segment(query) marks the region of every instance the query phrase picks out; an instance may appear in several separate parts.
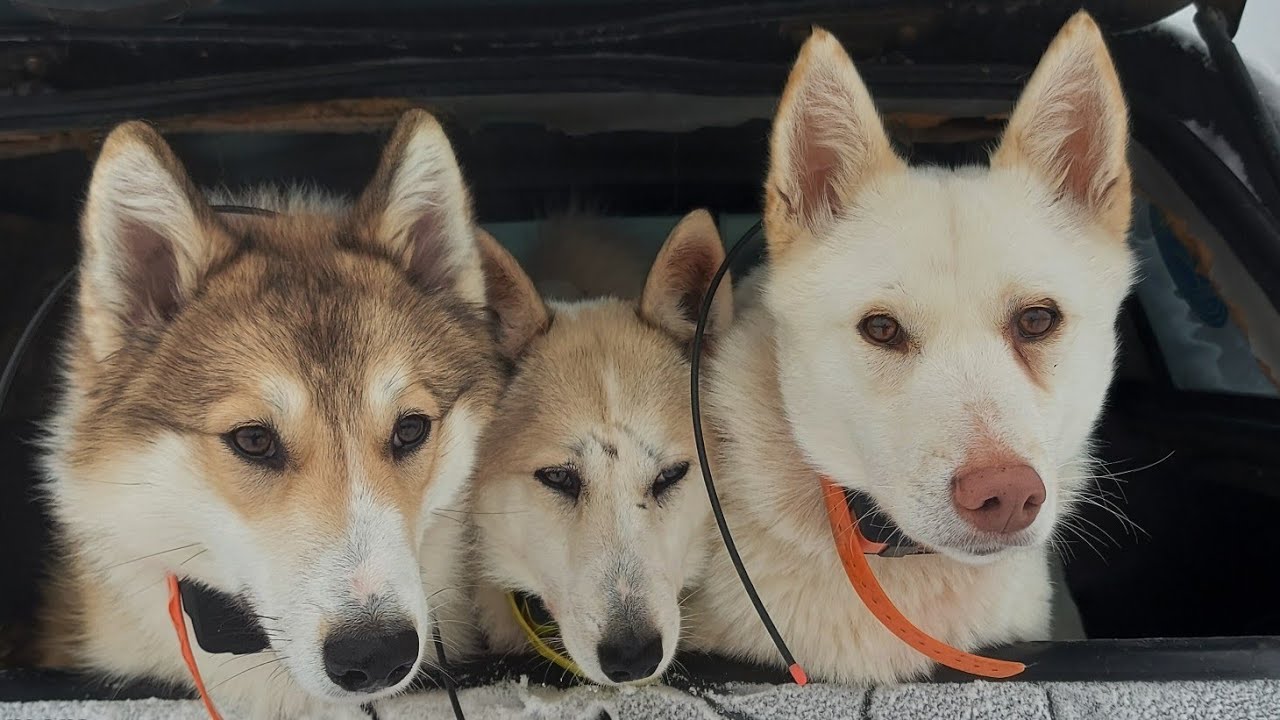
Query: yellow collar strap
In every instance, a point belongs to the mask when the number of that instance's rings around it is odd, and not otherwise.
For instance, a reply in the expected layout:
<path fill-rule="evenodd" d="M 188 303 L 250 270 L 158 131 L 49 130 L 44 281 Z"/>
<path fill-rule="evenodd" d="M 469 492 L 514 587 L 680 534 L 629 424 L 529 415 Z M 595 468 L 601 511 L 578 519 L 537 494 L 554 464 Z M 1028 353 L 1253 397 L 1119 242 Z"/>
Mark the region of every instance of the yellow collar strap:
<path fill-rule="evenodd" d="M 538 654 L 579 678 L 585 677 L 579 667 L 565 654 L 552 647 L 545 639 L 557 637 L 558 628 L 554 621 L 549 619 L 542 621 L 538 620 L 533 610 L 534 599 L 526 595 L 509 592 L 507 596 L 508 602 L 516 621 L 523 631 L 531 646 Z"/>

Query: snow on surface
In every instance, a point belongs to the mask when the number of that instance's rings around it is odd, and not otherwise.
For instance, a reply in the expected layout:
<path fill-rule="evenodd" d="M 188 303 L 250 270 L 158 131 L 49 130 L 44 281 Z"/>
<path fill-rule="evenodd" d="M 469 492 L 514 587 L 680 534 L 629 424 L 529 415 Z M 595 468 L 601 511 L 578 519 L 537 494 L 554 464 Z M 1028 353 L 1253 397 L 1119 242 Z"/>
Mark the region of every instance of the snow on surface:
<path fill-rule="evenodd" d="M 1280 0 L 1249 0 L 1246 7 L 1234 42 L 1249 68 L 1255 84 L 1276 118 L 1280 119 L 1280 44 L 1276 37 L 1280 30 Z M 1194 24 L 1195 6 L 1191 5 L 1159 23 L 1159 27 L 1170 32 L 1179 38 L 1185 46 L 1203 50 L 1203 43 Z"/>
<path fill-rule="evenodd" d="M 1114 720 L 1240 720 L 1244 718 L 1274 719 L 1280 703 L 1280 680 L 1247 682 L 1087 683 L 970 682 L 966 683 L 910 684 L 871 691 L 828 685 L 743 686 L 707 694 L 702 700 L 662 686 L 648 687 L 629 694 L 582 688 L 553 691 L 509 683 L 463 691 L 460 699 L 467 720 L 722 720 L 733 717 L 757 720 L 934 720 L 942 718 L 1042 720 L 1100 718 Z M 32 718 L 101 718 L 105 720 L 202 720 L 207 716 L 196 701 L 144 701 L 0 703 L 0 720 L 28 720 Z M 412 695 L 379 703 L 378 716 L 384 720 L 453 720 L 454 716 L 441 692 Z"/>

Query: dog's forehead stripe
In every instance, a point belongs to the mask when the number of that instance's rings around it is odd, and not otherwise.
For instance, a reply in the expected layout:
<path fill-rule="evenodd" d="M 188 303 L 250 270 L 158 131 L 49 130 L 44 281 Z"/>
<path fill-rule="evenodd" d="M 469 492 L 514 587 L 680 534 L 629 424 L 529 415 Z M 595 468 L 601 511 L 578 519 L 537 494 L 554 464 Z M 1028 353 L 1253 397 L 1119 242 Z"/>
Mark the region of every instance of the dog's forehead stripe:
<path fill-rule="evenodd" d="M 606 423 L 614 422 L 616 415 L 616 407 L 625 406 L 625 393 L 620 385 L 616 369 L 611 358 L 607 358 L 601 369 L 601 383 L 603 399 L 602 409 L 603 419 Z"/>

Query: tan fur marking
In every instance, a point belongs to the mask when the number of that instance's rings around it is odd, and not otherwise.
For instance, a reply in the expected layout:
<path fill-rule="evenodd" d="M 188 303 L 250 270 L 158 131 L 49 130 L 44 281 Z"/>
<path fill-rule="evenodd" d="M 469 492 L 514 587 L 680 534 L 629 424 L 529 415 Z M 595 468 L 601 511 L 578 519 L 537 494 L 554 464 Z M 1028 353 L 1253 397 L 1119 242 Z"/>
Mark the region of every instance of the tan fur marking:
<path fill-rule="evenodd" d="M 986 427 L 980 425 L 980 431 L 975 442 L 970 445 L 963 461 L 953 474 L 956 477 L 960 477 L 973 470 L 994 467 L 1011 467 L 1026 464 L 1026 459 L 1020 457 L 1006 445 L 993 436 Z"/>
<path fill-rule="evenodd" d="M 535 335 L 546 330 L 549 318 L 545 305 L 531 281 L 508 251 L 499 244 L 486 230 L 476 229 L 480 250 L 489 306 L 495 309 L 499 318 L 498 341 L 500 350 L 506 357 L 513 358 L 520 354 Z"/>
<path fill-rule="evenodd" d="M 712 279 L 722 263 L 725 254 L 719 233 L 710 214 L 704 210 L 697 210 L 690 213 L 677 224 L 662 247 L 646 280 L 639 304 L 639 311 L 643 317 L 683 342 L 689 342 L 694 334 L 699 313 Z M 708 331 L 711 335 L 724 329 L 732 322 L 733 312 L 731 281 L 727 272 L 711 306 Z"/>
<path fill-rule="evenodd" d="M 1044 391 L 1050 390 L 1054 368 L 1051 364 L 1052 360 L 1058 353 L 1054 352 L 1055 347 L 1061 340 L 1068 318 L 1060 316 L 1057 325 L 1044 337 L 1030 340 L 1020 336 L 1017 324 L 1019 313 L 1028 307 L 1035 306 L 1055 306 L 1051 301 L 1040 299 L 1014 298 L 1009 302 L 1010 316 L 1002 329 L 1002 333 L 1019 365 L 1025 372 L 1034 385 Z"/>
<path fill-rule="evenodd" d="M 1110 236 L 1122 242 L 1131 221 L 1132 191 L 1127 155 L 1128 126 L 1126 105 L 1116 70 L 1097 24 L 1082 10 L 1072 17 L 1056 36 L 1031 77 L 992 158 L 993 167 L 1030 167 L 1060 193 L 1082 207 Z"/>
<path fill-rule="evenodd" d="M 764 220 L 771 260 L 780 261 L 793 247 L 810 243 L 835 216 L 848 211 L 870 180 L 882 174 L 901 171 L 906 165 L 894 154 L 874 104 L 851 60 L 835 36 L 817 27 L 803 46 L 789 77 L 773 125 L 770 143 L 770 167 L 766 187 Z"/>

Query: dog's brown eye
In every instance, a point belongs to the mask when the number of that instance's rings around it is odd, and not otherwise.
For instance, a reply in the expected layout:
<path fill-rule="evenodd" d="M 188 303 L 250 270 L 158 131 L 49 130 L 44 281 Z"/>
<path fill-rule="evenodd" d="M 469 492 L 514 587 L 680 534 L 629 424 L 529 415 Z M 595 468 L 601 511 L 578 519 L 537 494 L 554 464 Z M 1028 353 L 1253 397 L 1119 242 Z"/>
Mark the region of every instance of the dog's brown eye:
<path fill-rule="evenodd" d="M 536 479 L 548 487 L 576 501 L 581 491 L 581 481 L 576 469 L 569 466 L 559 466 L 539 469 L 534 474 Z"/>
<path fill-rule="evenodd" d="M 864 337 L 874 344 L 892 346 L 899 344 L 905 336 L 897 320 L 887 314 L 877 314 L 865 318 L 860 324 L 859 328 Z"/>
<path fill-rule="evenodd" d="M 283 465 L 283 455 L 277 435 L 272 429 L 263 425 L 247 425 L 236 429 L 227 434 L 224 439 L 231 448 L 243 459 L 277 468 Z"/>
<path fill-rule="evenodd" d="M 1023 339 L 1032 340 L 1043 338 L 1057 326 L 1059 314 L 1051 308 L 1040 306 L 1023 309 L 1017 319 L 1017 328 L 1020 335 Z"/>
<path fill-rule="evenodd" d="M 419 447 L 429 435 L 430 427 L 430 420 L 421 414 L 411 414 L 399 418 L 394 429 L 391 443 L 393 455 L 399 458 Z"/>
<path fill-rule="evenodd" d="M 253 457 L 267 457 L 275 451 L 275 444 L 273 434 L 269 429 L 261 426 L 249 426 L 237 429 L 233 435 L 233 440 L 237 449 L 244 454 Z"/>

